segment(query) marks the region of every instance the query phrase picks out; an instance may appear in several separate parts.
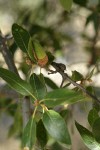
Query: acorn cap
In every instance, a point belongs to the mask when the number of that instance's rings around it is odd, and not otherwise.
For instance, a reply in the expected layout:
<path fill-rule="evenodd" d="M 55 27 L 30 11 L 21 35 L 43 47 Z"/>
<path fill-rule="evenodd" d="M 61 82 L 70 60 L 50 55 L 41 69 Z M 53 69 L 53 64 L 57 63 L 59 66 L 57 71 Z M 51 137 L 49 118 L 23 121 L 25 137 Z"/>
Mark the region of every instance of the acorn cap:
<path fill-rule="evenodd" d="M 48 62 L 48 57 L 46 56 L 42 59 L 38 59 L 38 64 L 40 67 L 44 67 Z"/>

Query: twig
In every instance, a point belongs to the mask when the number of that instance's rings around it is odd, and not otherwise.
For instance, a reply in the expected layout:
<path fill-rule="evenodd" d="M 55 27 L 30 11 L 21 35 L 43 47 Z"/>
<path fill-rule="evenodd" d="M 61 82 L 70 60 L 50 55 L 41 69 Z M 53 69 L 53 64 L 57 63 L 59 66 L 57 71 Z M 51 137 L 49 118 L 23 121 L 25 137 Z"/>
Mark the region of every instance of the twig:
<path fill-rule="evenodd" d="M 9 50 L 7 43 L 7 39 L 6 38 L 1 35 L 3 34 L 0 34 L 0 50 L 2 54 L 9 69 L 10 70 L 14 72 L 19 76 L 17 69 L 14 63 L 14 61 L 12 55 Z"/>
<path fill-rule="evenodd" d="M 52 62 L 51 64 L 56 70 L 55 71 L 51 70 L 48 70 L 51 72 L 47 74 L 50 74 L 57 73 L 57 72 L 61 74 L 62 78 L 62 82 L 60 87 L 62 87 L 63 84 L 66 79 L 75 86 L 77 87 L 89 96 L 93 99 L 97 101 L 96 102 L 100 103 L 100 101 L 97 97 L 93 95 L 89 92 L 82 86 L 74 81 L 69 77 L 67 73 L 64 73 L 64 72 L 66 68 L 66 66 L 65 65 L 60 63 Z"/>

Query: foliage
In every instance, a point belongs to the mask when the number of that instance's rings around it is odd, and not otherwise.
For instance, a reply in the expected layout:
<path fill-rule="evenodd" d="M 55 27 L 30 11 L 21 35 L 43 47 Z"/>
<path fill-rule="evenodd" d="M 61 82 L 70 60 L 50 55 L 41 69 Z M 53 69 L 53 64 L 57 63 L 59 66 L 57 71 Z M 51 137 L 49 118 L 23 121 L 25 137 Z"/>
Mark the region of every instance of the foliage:
<path fill-rule="evenodd" d="M 69 89 L 68 87 L 70 83 L 68 85 L 59 88 L 55 83 L 41 73 L 41 71 L 39 75 L 32 73 L 29 75 L 28 79 L 24 80 L 14 73 L 13 72 L 3 68 L 0 68 L 0 77 L 7 82 L 10 87 L 23 96 L 27 96 L 30 98 L 31 102 L 34 107 L 32 110 L 32 114 L 24 129 L 22 137 L 22 146 L 24 150 L 27 149 L 31 150 L 38 143 L 39 147 L 43 150 L 47 148 L 48 142 L 51 137 L 54 141 L 58 142 L 66 148 L 69 149 L 71 148 L 71 143 L 72 143 L 70 134 L 63 116 L 60 111 L 56 111 L 56 107 L 63 106 L 66 104 L 70 105 L 82 101 L 87 101 L 92 98 L 85 95 L 76 87 L 76 89 Z M 51 65 L 55 58 L 51 52 L 45 51 L 45 46 L 43 42 L 39 41 L 33 36 L 36 31 L 44 31 L 50 35 L 52 40 L 54 39 L 55 42 L 54 47 L 59 46 L 56 48 L 60 47 L 57 37 L 52 35 L 55 34 L 54 30 L 37 25 L 33 25 L 34 29 L 33 33 L 29 32 L 21 26 L 16 23 L 12 24 L 12 34 L 15 41 L 12 46 L 19 47 L 26 57 L 26 64 L 31 66 L 35 65 L 45 69 L 48 71 L 50 65 Z M 80 123 L 75 122 L 76 127 L 78 130 L 82 138 L 84 143 L 89 149 L 94 150 L 100 149 L 100 117 L 98 112 L 95 107 L 88 113 L 88 121 L 90 125 L 92 130 L 91 132 L 87 129 L 79 124 Z M 98 9 L 99 4 L 98 2 L 93 10 L 92 7 L 94 6 L 86 1 L 82 1 L 74 0 L 75 3 L 92 11 L 90 15 L 87 18 L 86 23 L 86 27 L 92 20 L 96 35 L 97 35 L 99 25 L 98 20 L 99 15 L 98 14 L 100 10 Z M 72 71 L 72 76 L 70 77 L 75 83 L 78 81 L 84 86 L 84 82 L 90 81 L 92 76 L 94 72 L 94 69 L 85 77 L 77 71 Z M 59 1 L 66 11 L 70 12 L 72 5 L 72 0 L 66 1 L 68 0 L 59 0 Z M 13 130 L 13 133 L 17 131 L 16 126 L 19 120 L 22 125 L 22 118 L 15 114 L 15 122 L 14 126 L 10 129 L 9 135 L 13 135 L 12 134 L 11 130 Z M 91 63 L 95 63 L 97 59 L 97 56 L 95 56 L 95 62 L 93 59 Z M 47 85 L 52 89 L 52 91 L 48 91 Z M 85 94 L 89 92 L 86 88 L 83 92 L 86 91 Z M 33 30 L 30 27 L 29 31 Z M 12 50 L 11 46 L 9 50 Z"/>

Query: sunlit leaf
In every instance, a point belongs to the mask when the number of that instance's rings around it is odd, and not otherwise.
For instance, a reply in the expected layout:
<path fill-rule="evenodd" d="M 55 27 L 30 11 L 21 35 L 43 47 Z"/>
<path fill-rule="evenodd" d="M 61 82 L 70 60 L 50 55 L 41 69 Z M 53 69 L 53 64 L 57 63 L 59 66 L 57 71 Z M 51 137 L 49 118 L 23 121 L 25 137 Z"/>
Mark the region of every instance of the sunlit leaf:
<path fill-rule="evenodd" d="M 28 49 L 28 45 L 30 37 L 29 33 L 23 28 L 17 24 L 14 23 L 12 27 L 12 33 L 15 41 L 20 48 L 23 52 L 27 53 Z"/>
<path fill-rule="evenodd" d="M 91 150 L 99 150 L 100 149 L 100 145 L 95 139 L 92 133 L 84 127 L 80 125 L 80 124 L 76 122 L 75 124 L 82 138 L 85 145 Z"/>
<path fill-rule="evenodd" d="M 25 128 L 24 128 L 22 140 L 22 144 L 23 148 L 25 147 L 29 147 L 29 150 L 31 150 L 34 144 L 35 144 L 36 136 L 36 123 L 34 118 L 32 117 L 28 122 Z"/>
<path fill-rule="evenodd" d="M 61 142 L 62 144 L 66 145 L 66 147 L 70 148 L 71 144 L 70 136 L 65 123 L 62 117 L 56 112 L 52 110 L 50 110 L 46 111 L 43 115 L 43 123 L 46 129 L 51 136 L 52 137 L 57 141 Z"/>
<path fill-rule="evenodd" d="M 14 73 L 6 69 L 2 68 L 0 68 L 0 77 L 8 83 L 10 87 L 11 87 L 15 90 L 21 94 L 25 96 L 28 95 L 32 96 L 33 97 L 32 91 L 33 92 L 32 88 L 30 84 L 23 80 L 18 76 Z"/>

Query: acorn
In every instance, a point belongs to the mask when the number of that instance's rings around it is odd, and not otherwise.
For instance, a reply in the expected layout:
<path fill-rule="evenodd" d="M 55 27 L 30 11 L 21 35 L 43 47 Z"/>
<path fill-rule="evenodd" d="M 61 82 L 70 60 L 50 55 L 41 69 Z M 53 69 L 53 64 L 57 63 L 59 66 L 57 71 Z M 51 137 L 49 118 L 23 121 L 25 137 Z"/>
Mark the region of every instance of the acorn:
<path fill-rule="evenodd" d="M 33 41 L 34 45 L 35 54 L 37 59 L 37 62 L 40 67 L 45 67 L 45 66 L 48 62 L 48 57 L 42 46 L 40 45 L 38 41 Z"/>
<path fill-rule="evenodd" d="M 38 59 L 38 64 L 40 67 L 44 67 L 48 62 L 48 57 L 46 56 L 42 59 Z"/>

